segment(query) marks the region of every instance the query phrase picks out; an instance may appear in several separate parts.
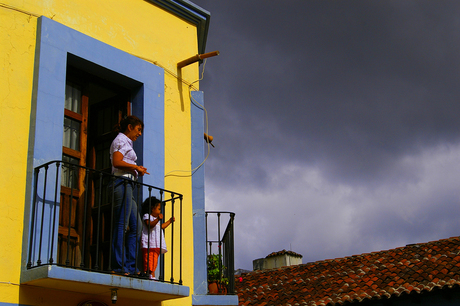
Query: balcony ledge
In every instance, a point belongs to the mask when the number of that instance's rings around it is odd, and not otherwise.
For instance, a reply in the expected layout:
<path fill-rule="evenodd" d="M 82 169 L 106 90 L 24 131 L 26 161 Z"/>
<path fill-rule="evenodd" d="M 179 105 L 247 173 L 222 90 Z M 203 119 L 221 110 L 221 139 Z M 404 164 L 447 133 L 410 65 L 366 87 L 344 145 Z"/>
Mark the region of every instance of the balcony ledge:
<path fill-rule="evenodd" d="M 90 294 L 100 294 L 110 296 L 110 288 L 118 288 L 118 298 L 124 298 L 154 301 L 160 301 L 188 297 L 191 289 L 187 286 L 165 283 L 149 280 L 121 276 L 102 273 L 84 271 L 51 265 L 45 265 L 28 270 L 22 271 L 21 280 L 21 284 L 76 292 Z"/>
<path fill-rule="evenodd" d="M 235 306 L 239 304 L 238 297 L 237 295 L 193 295 L 192 298 L 192 305 L 195 306 L 204 305 Z"/>

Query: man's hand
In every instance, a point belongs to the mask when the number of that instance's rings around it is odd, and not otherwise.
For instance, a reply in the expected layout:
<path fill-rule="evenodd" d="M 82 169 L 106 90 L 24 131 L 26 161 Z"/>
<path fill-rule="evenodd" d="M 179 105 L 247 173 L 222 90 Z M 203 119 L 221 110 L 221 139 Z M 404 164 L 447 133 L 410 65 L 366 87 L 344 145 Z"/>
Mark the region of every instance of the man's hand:
<path fill-rule="evenodd" d="M 147 172 L 147 168 L 146 168 L 142 166 L 138 166 L 136 169 L 137 173 L 138 171 L 139 176 L 144 176 L 142 175 L 146 174 L 150 175 L 151 174 Z"/>

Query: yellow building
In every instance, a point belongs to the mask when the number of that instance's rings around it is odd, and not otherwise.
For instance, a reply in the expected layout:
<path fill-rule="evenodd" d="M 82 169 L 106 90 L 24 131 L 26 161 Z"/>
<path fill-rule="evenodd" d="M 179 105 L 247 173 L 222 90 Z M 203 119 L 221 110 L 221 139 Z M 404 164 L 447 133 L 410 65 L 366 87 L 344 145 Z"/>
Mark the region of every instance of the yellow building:
<path fill-rule="evenodd" d="M 204 96 L 199 90 L 199 61 L 178 69 L 177 63 L 198 54 L 204 54 L 210 13 L 186 0 L 121 0 L 115 1 L 5 0 L 0 2 L 0 58 L 2 67 L 0 71 L 1 183 L 0 227 L 2 234 L 0 245 L 0 305 L 107 305 L 116 300 L 116 305 L 238 305 L 237 295 L 207 295 L 206 262 L 206 229 L 204 195 L 204 170 L 200 166 L 204 158 Z M 169 251 L 160 260 L 159 281 L 152 281 L 140 276 L 123 276 L 110 273 L 113 212 L 111 202 L 111 193 L 106 187 L 111 181 L 108 149 L 113 138 L 112 127 L 121 117 L 134 114 L 145 122 L 144 134 L 134 143 L 139 163 L 151 172 L 135 185 L 135 197 L 138 203 L 150 195 L 163 199 L 165 219 L 174 215 L 177 221 L 164 232 Z"/>

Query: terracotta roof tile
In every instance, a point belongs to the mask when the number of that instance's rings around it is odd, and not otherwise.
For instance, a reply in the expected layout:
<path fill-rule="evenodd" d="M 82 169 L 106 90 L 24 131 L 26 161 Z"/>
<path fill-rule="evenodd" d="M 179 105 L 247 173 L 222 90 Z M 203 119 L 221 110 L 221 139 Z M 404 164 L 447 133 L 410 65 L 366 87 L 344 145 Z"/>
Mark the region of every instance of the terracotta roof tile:
<path fill-rule="evenodd" d="M 357 301 L 376 299 L 385 299 L 406 294 L 416 294 L 438 288 L 460 286 L 460 237 L 453 237 L 448 239 L 419 244 L 414 244 L 390 250 L 358 255 L 275 269 L 258 271 L 242 274 L 242 282 L 236 281 L 236 290 L 239 297 L 240 305 L 306 305 L 310 306 L 325 305 L 340 305 Z M 284 250 L 280 252 L 291 252 Z"/>

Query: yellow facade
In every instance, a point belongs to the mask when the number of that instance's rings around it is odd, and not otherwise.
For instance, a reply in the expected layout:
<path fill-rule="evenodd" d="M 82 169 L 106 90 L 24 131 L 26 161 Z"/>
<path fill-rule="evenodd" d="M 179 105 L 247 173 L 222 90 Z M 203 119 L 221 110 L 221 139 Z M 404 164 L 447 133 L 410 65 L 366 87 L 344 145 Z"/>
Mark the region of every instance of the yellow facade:
<path fill-rule="evenodd" d="M 19 292 L 24 214 L 25 188 L 30 114 L 34 56 L 35 50 L 36 19 L 17 11 L 7 10 L 2 7 L 0 11 L 0 21 L 2 25 L 1 38 L 1 50 L 0 54 L 2 66 L 0 81 L 0 127 L 4 130 L 9 132 L 1 133 L 0 140 L 2 144 L 0 164 L 2 171 L 0 186 L 1 201 L 0 230 L 5 234 L 1 241 L 0 255 L 2 259 L 0 266 L 3 271 L 0 276 L 0 301 L 8 303 L 18 303 Z"/>
<path fill-rule="evenodd" d="M 50 0 L 40 1 L 25 0 L 21 1 L 7 0 L 0 3 L 0 59 L 2 67 L 0 71 L 0 127 L 3 132 L 0 136 L 1 149 L 0 167 L 2 171 L 0 178 L 0 229 L 2 233 L 0 248 L 0 305 L 76 305 L 85 300 L 96 300 L 111 304 L 109 288 L 103 286 L 73 283 L 69 286 L 63 281 L 50 279 L 45 287 L 23 284 L 21 278 L 28 235 L 27 203 L 31 197 L 32 164 L 31 155 L 30 126 L 34 111 L 32 107 L 38 23 L 41 16 L 160 67 L 164 72 L 164 145 L 164 189 L 181 191 L 184 197 L 182 225 L 184 229 L 182 242 L 183 254 L 183 283 L 190 288 L 190 296 L 163 301 L 161 294 L 150 295 L 140 291 L 119 292 L 117 305 L 192 305 L 192 296 L 194 292 L 194 262 L 191 160 L 191 125 L 190 90 L 198 90 L 199 64 L 195 63 L 178 70 L 177 63 L 200 52 L 196 25 L 151 2 L 142 0 L 96 1 L 83 0 L 79 1 Z M 179 248 L 179 241 L 174 241 L 175 247 Z"/>

